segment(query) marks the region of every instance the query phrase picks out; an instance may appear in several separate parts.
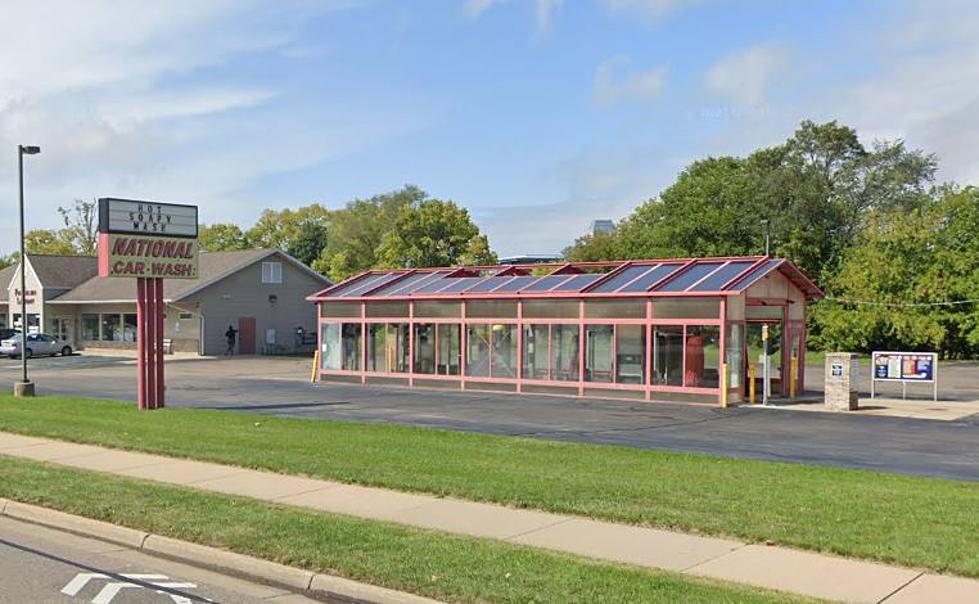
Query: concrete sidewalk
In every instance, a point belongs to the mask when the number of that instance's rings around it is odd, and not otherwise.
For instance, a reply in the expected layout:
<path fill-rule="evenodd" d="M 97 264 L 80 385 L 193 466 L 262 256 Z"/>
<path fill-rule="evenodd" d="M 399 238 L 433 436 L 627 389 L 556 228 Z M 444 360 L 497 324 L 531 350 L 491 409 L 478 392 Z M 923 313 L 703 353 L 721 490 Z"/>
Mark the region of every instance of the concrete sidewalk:
<path fill-rule="evenodd" d="M 939 602 L 946 604 L 979 602 L 979 580 L 929 574 L 917 570 L 772 546 L 750 545 L 735 541 L 591 520 L 584 518 L 366 487 L 147 454 L 122 451 L 0 432 L 0 454 L 241 496 L 363 518 L 386 521 L 550 549 L 600 559 L 775 589 L 824 599 L 893 604 Z"/>

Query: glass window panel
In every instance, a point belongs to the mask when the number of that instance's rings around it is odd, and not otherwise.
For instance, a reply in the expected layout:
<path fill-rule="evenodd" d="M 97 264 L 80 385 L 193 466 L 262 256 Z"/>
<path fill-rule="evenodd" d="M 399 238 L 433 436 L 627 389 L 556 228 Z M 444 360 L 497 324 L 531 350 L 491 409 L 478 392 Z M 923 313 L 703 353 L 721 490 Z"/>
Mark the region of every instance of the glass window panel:
<path fill-rule="evenodd" d="M 99 339 L 99 328 L 100 320 L 98 314 L 83 314 L 81 318 L 82 324 L 82 340 L 88 340 L 95 341 Z"/>
<path fill-rule="evenodd" d="M 447 287 L 455 282 L 455 278 L 450 279 L 444 278 L 444 274 L 440 274 L 439 277 L 426 282 L 425 284 L 419 286 L 412 291 L 411 294 L 434 293 Z"/>
<path fill-rule="evenodd" d="M 718 387 L 719 383 L 720 330 L 719 326 L 686 326 L 685 368 L 684 385 L 692 387 Z"/>
<path fill-rule="evenodd" d="M 436 340 L 435 325 L 428 323 L 419 323 L 414 325 L 414 373 L 431 374 L 435 373 L 435 344 Z"/>
<path fill-rule="evenodd" d="M 748 305 L 745 310 L 745 315 L 747 319 L 776 319 L 781 320 L 783 316 L 783 306 L 760 306 Z"/>
<path fill-rule="evenodd" d="M 642 266 L 631 266 L 623 270 L 595 288 L 592 292 L 607 293 L 616 291 L 623 286 L 653 268 L 647 264 Z"/>
<path fill-rule="evenodd" d="M 490 324 L 474 324 L 467 327 L 467 344 L 466 375 L 476 377 L 488 377 L 490 373 Z"/>
<path fill-rule="evenodd" d="M 604 275 L 596 274 L 581 274 L 573 277 L 555 288 L 554 291 L 579 291 L 599 279 Z"/>
<path fill-rule="evenodd" d="M 586 300 L 585 305 L 585 318 L 646 318 L 646 304 L 644 300 L 636 299 L 629 300 Z"/>
<path fill-rule="evenodd" d="M 616 383 L 629 384 L 645 384 L 645 356 L 646 328 L 642 325 L 618 325 L 615 330 L 616 340 Z"/>
<path fill-rule="evenodd" d="M 467 302 L 466 312 L 466 316 L 470 318 L 516 318 L 517 314 L 517 300 L 479 300 Z"/>
<path fill-rule="evenodd" d="M 579 325 L 554 324 L 551 329 L 551 379 L 561 381 L 579 381 Z"/>
<path fill-rule="evenodd" d="M 723 263 L 715 262 L 709 262 L 707 263 L 699 263 L 690 267 L 674 279 L 671 280 L 662 286 L 657 288 L 656 291 L 674 292 L 683 291 L 719 267 Z"/>
<path fill-rule="evenodd" d="M 747 288 L 756 281 L 761 278 L 782 261 L 778 259 L 772 259 L 749 272 L 749 273 L 730 286 L 728 289 L 736 289 L 738 290 Z"/>
<path fill-rule="evenodd" d="M 471 277 L 465 278 L 454 278 L 450 280 L 451 282 L 448 286 L 440 290 L 439 293 L 455 293 L 460 292 L 480 283 L 483 279 Z"/>
<path fill-rule="evenodd" d="M 409 317 L 409 303 L 405 301 L 393 301 L 373 302 L 366 302 L 365 313 L 367 317 L 380 317 L 384 318 L 389 317 Z"/>
<path fill-rule="evenodd" d="M 461 316 L 462 303 L 458 301 L 419 301 L 414 303 L 414 316 L 426 318 L 452 318 Z"/>
<path fill-rule="evenodd" d="M 410 366 L 410 332 L 408 323 L 388 323 L 386 326 L 386 348 L 385 353 L 388 360 L 389 371 L 397 373 L 407 373 Z"/>
<path fill-rule="evenodd" d="M 569 279 L 569 275 L 550 275 L 542 277 L 535 282 L 526 287 L 523 291 L 548 291 L 564 281 Z"/>
<path fill-rule="evenodd" d="M 613 382 L 613 325 L 586 325 L 585 354 L 585 381 L 594 382 Z"/>
<path fill-rule="evenodd" d="M 118 314 L 101 314 L 102 332 L 102 341 L 122 341 L 121 316 Z"/>
<path fill-rule="evenodd" d="M 636 281 L 625 286 L 621 291 L 624 292 L 642 292 L 646 290 L 655 283 L 663 279 L 680 268 L 682 264 L 662 264 L 648 272 Z"/>
<path fill-rule="evenodd" d="M 537 280 L 539 277 L 531 276 L 518 276 L 512 278 L 500 287 L 493 291 L 500 292 L 514 292 L 518 291 Z"/>
<path fill-rule="evenodd" d="M 374 293 L 373 295 L 393 296 L 398 295 L 406 295 L 434 279 L 440 278 L 441 273 L 417 273 L 409 276 L 399 281 L 386 285 Z"/>
<path fill-rule="evenodd" d="M 728 369 L 728 383 L 727 385 L 729 389 L 740 389 L 744 381 L 743 373 L 745 364 L 743 355 L 744 345 L 744 326 L 740 323 L 729 323 L 727 327 L 726 344 L 726 361 Z"/>
<path fill-rule="evenodd" d="M 753 265 L 755 261 L 734 261 L 715 272 L 691 289 L 691 291 L 715 291 L 720 290 L 722 286 Z"/>
<path fill-rule="evenodd" d="M 346 289 L 338 297 L 354 297 L 363 295 L 388 283 L 395 281 L 400 275 L 398 272 L 391 274 L 387 274 L 373 275 L 365 279 L 360 284 L 354 284 L 352 288 Z"/>
<path fill-rule="evenodd" d="M 663 298 L 653 300 L 652 317 L 658 319 L 699 318 L 718 318 L 720 313 L 720 303 L 718 299 L 706 299 L 681 297 L 679 298 Z"/>
<path fill-rule="evenodd" d="M 568 300 L 562 299 L 534 299 L 534 300 L 524 300 L 522 315 L 525 318 L 578 318 L 579 314 L 579 300 L 575 299 Z"/>
<path fill-rule="evenodd" d="M 123 315 L 123 341 L 130 342 L 137 342 L 137 329 L 138 321 L 137 314 L 133 313 L 128 313 Z"/>
<path fill-rule="evenodd" d="M 461 330 L 459 324 L 437 324 L 438 348 L 438 358 L 437 373 L 441 375 L 459 375 L 461 362 L 461 343 L 460 336 Z"/>
<path fill-rule="evenodd" d="M 361 336 L 362 332 L 360 323 L 343 323 L 341 333 L 341 343 L 343 355 L 342 360 L 342 369 L 352 371 L 360 371 L 361 345 Z"/>
<path fill-rule="evenodd" d="M 468 290 L 467 293 L 483 293 L 488 292 L 511 280 L 514 277 L 508 276 L 502 276 L 500 277 L 492 277 L 480 279 L 478 283 Z"/>
<path fill-rule="evenodd" d="M 330 318 L 334 317 L 341 318 L 351 318 L 360 317 L 361 310 L 361 306 L 359 302 L 320 302 L 320 315 L 325 318 Z"/>
<path fill-rule="evenodd" d="M 682 376 L 683 368 L 683 325 L 654 325 L 652 346 L 653 366 L 652 385 L 682 386 L 683 382 Z"/>
<path fill-rule="evenodd" d="M 368 332 L 366 370 L 370 372 L 389 372 L 389 365 L 386 350 L 386 324 L 380 323 L 373 323 L 367 325 Z"/>
<path fill-rule="evenodd" d="M 339 370 L 341 367 L 341 352 L 340 339 L 341 323 L 322 323 L 320 327 L 321 365 L 321 369 L 332 370 Z"/>
<path fill-rule="evenodd" d="M 523 358 L 523 378 L 545 380 L 550 379 L 549 374 L 549 326 L 545 324 L 524 325 Z"/>
<path fill-rule="evenodd" d="M 360 290 L 365 286 L 375 283 L 386 275 L 373 274 L 365 276 L 355 280 L 351 279 L 349 283 L 345 282 L 340 284 L 338 288 L 332 291 L 329 295 L 335 297 L 346 297 L 356 290 Z M 263 281 L 265 276 L 265 271 L 263 265 Z"/>
<path fill-rule="evenodd" d="M 517 354 L 518 332 L 516 325 L 508 324 L 493 324 L 492 329 L 492 352 L 491 376 L 502 378 L 516 378 L 518 358 Z"/>

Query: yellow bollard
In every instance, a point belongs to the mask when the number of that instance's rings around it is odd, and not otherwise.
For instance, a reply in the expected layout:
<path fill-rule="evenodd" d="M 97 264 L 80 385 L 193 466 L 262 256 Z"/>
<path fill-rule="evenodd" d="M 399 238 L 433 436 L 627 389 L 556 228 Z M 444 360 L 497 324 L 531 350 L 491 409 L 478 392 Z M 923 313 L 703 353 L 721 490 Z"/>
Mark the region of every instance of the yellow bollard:
<path fill-rule="evenodd" d="M 726 363 L 722 363 L 721 368 L 720 382 L 721 390 L 721 408 L 728 408 L 728 390 L 727 386 L 728 382 L 728 367 Z"/>
<path fill-rule="evenodd" d="M 314 360 L 310 379 L 311 383 L 316 383 L 318 374 L 319 357 L 320 353 L 318 346 L 314 353 Z"/>
<path fill-rule="evenodd" d="M 756 401 L 756 392 L 755 371 L 756 371 L 754 363 L 748 363 L 748 374 L 749 394 L 750 404 L 754 405 Z"/>
<path fill-rule="evenodd" d="M 798 371 L 798 358 L 793 356 L 790 360 L 790 398 L 795 398 L 797 393 Z"/>

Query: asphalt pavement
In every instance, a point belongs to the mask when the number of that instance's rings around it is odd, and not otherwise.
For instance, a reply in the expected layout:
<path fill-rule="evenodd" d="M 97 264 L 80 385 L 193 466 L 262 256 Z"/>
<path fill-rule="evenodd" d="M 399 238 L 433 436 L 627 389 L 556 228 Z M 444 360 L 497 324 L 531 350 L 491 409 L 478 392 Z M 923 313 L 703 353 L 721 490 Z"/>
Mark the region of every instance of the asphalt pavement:
<path fill-rule="evenodd" d="M 168 406 L 207 408 L 314 419 L 355 420 L 405 424 L 486 433 L 679 451 L 700 452 L 740 457 L 876 470 L 979 481 L 979 415 L 955 421 L 942 421 L 738 407 L 729 409 L 698 405 L 635 402 L 334 384 L 309 384 L 309 359 L 270 358 L 266 357 L 168 362 L 167 401 Z M 135 368 L 130 359 L 72 357 L 33 360 L 31 368 L 39 394 L 73 395 L 131 401 L 135 394 Z M 967 363 L 956 370 L 945 370 L 946 379 L 957 386 L 956 396 L 968 397 L 979 366 Z M 0 365 L 0 388 L 10 389 L 17 378 L 16 363 Z"/>
<path fill-rule="evenodd" d="M 148 555 L 115 545 L 8 518 L 0 518 L 0 604 L 44 603 L 141 604 L 193 604 L 207 602 L 254 604 L 311 604 L 316 601 L 282 590 Z"/>

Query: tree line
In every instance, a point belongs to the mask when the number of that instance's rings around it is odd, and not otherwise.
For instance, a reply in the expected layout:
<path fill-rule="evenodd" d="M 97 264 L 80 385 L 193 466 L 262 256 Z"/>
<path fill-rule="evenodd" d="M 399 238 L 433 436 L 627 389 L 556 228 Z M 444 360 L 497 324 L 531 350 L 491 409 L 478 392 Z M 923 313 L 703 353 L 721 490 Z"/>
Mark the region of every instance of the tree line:
<path fill-rule="evenodd" d="M 805 120 L 785 143 L 757 150 L 745 157 L 711 157 L 692 162 L 663 193 L 642 203 L 609 234 L 585 235 L 564 251 L 567 258 L 575 261 L 757 254 L 764 251 L 766 233 L 770 235 L 772 255 L 789 258 L 823 288 L 828 298 L 813 305 L 810 320 L 810 343 L 816 347 L 862 351 L 877 349 L 937 350 L 945 357 L 979 357 L 979 194 L 979 188 L 936 182 L 937 157 L 908 147 L 901 141 L 878 141 L 865 148 L 854 129 L 834 122 L 818 124 Z"/>

